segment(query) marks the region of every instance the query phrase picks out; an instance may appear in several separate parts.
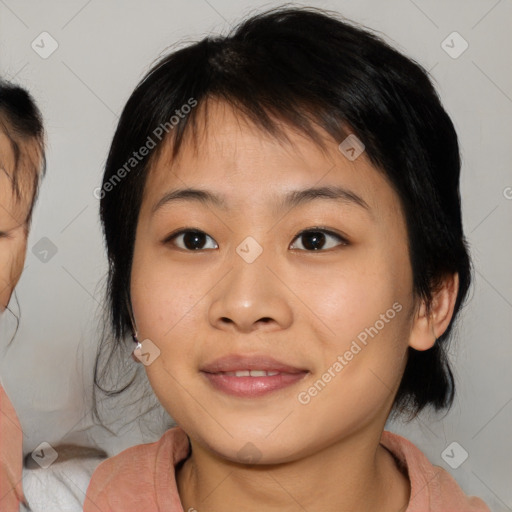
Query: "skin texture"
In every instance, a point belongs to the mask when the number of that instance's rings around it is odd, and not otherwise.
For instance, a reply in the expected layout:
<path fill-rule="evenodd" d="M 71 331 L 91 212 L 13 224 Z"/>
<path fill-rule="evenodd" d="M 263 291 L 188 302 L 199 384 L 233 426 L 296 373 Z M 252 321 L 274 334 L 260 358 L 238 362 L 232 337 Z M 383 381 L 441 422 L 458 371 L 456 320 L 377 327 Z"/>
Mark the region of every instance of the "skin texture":
<path fill-rule="evenodd" d="M 25 258 L 28 231 L 27 218 L 31 202 L 32 192 L 23 190 L 21 199 L 17 199 L 13 193 L 12 186 L 12 176 L 14 165 L 14 155 L 9 141 L 4 133 L 0 130 L 0 311 L 4 310 L 8 303 L 13 290 L 21 275 Z"/>
<path fill-rule="evenodd" d="M 0 313 L 4 311 L 7 306 L 13 290 L 21 275 L 25 258 L 27 241 L 28 227 L 27 220 L 33 195 L 32 191 L 22 182 L 23 191 L 19 200 L 13 195 L 12 178 L 14 167 L 14 156 L 10 142 L 4 133 L 0 129 Z M 0 387 L 0 510 L 8 512 L 17 511 L 23 498 L 21 478 L 22 474 L 22 430 L 15 411 L 1 385 Z M 35 143 L 27 142 L 25 149 L 27 156 L 37 152 Z M 21 168 L 17 171 L 23 176 L 25 169 Z"/>
<path fill-rule="evenodd" d="M 170 162 L 170 146 L 164 148 L 148 176 L 138 222 L 131 278 L 132 303 L 140 340 L 150 339 L 161 353 L 145 370 L 159 401 L 190 437 L 193 452 L 176 474 L 184 509 L 210 510 L 285 511 L 385 511 L 405 510 L 410 496 L 409 482 L 379 441 L 405 366 L 407 346 L 426 351 L 445 330 L 452 316 L 457 287 L 457 275 L 448 277 L 435 295 L 430 318 L 423 303 L 414 296 L 405 223 L 397 195 L 381 173 L 362 155 L 351 163 L 338 149 L 339 141 L 329 140 L 326 152 L 290 127 L 285 127 L 291 145 L 263 133 L 224 103 L 211 101 L 206 132 L 201 130 L 197 153 L 188 139 L 177 161 Z M 301 382 L 258 398 L 234 398 L 214 389 L 199 371 L 203 365 L 219 357 L 231 354 L 266 355 L 309 372 Z M 313 385 L 350 347 L 357 335 L 374 324 L 397 302 L 403 307 L 306 406 L 298 401 L 298 394 Z M 360 196 L 369 207 L 327 199 L 316 199 L 291 209 L 279 209 L 279 199 L 290 190 L 329 185 L 341 186 Z M 176 201 L 151 211 L 167 191 L 179 187 L 202 188 L 226 197 L 226 208 L 191 200 Z M 305 250 L 309 238 L 297 237 L 301 231 L 320 226 L 347 238 L 348 245 L 327 234 L 323 250 Z M 204 250 L 185 249 L 183 235 L 168 241 L 168 235 L 188 227 L 205 232 Z M 264 251 L 251 263 L 245 262 L 235 250 L 248 235 L 254 238 Z M 254 466 L 240 462 L 238 451 L 251 442 L 261 457 Z"/>

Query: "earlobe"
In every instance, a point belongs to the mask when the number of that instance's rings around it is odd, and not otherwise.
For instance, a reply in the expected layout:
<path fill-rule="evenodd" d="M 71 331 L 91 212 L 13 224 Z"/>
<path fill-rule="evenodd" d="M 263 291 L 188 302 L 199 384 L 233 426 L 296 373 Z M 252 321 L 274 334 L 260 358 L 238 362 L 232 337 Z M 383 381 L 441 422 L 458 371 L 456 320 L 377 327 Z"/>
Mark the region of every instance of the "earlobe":
<path fill-rule="evenodd" d="M 417 350 L 422 351 L 432 348 L 437 340 L 446 330 L 449 325 L 452 318 L 458 291 L 459 284 L 458 273 L 445 276 L 441 283 L 433 293 L 430 312 L 427 311 L 426 303 L 423 299 L 415 316 L 409 341 L 409 346 Z"/>

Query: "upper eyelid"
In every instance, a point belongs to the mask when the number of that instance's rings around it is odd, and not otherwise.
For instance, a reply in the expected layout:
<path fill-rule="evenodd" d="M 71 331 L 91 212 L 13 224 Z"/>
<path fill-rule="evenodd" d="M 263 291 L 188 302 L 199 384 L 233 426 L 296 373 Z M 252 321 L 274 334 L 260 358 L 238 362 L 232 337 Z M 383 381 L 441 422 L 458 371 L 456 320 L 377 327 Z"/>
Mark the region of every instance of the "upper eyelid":
<path fill-rule="evenodd" d="M 314 232 L 321 232 L 326 233 L 330 235 L 338 237 L 342 239 L 346 239 L 346 236 L 331 229 L 330 228 L 318 226 L 319 227 L 313 227 L 304 229 L 299 232 L 296 236 L 296 238 L 301 235 L 305 233 Z"/>
<path fill-rule="evenodd" d="M 310 232 L 324 232 L 341 238 L 345 238 L 344 235 L 338 233 L 328 228 L 319 226 L 317 227 L 313 227 L 304 229 L 298 232 L 295 236 L 295 239 L 302 234 Z M 166 236 L 166 240 L 188 232 L 194 232 L 204 234 L 208 236 L 213 239 L 213 237 L 204 231 L 198 228 L 182 228 Z"/>

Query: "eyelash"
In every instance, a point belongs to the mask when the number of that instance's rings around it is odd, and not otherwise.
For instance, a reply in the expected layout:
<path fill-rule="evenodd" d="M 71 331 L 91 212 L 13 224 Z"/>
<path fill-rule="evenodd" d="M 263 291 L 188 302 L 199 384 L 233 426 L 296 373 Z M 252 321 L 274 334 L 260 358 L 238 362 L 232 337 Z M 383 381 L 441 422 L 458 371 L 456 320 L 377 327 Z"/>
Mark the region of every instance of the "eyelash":
<path fill-rule="evenodd" d="M 346 246 L 350 244 L 347 238 L 326 228 L 318 227 L 312 227 L 300 232 L 294 237 L 294 241 L 306 234 L 313 233 L 321 233 L 331 237 L 337 238 L 341 243 L 337 246 Z M 208 235 L 204 231 L 194 228 L 185 228 L 187 229 L 182 229 L 177 232 L 171 234 L 165 238 L 162 242 L 165 246 L 170 243 L 179 236 L 189 233 L 193 233 L 207 236 L 212 240 L 214 239 Z M 310 250 L 304 249 L 298 249 L 303 251 L 312 253 L 317 252 L 325 252 L 334 248 L 329 248 L 327 249 Z M 212 249 L 199 249 L 191 250 L 186 248 L 178 247 L 181 250 L 187 252 L 194 252 L 208 250 L 214 250 Z"/>

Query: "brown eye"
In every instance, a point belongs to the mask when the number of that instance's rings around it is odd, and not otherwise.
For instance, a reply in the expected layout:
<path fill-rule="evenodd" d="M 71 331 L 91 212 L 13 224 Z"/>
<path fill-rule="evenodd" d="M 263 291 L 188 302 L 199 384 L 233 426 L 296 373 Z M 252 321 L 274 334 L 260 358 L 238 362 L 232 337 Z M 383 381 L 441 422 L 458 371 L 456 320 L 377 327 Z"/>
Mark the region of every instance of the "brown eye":
<path fill-rule="evenodd" d="M 166 239 L 166 243 L 171 243 L 181 249 L 191 251 L 209 249 L 215 249 L 219 246 L 214 242 L 212 238 L 202 231 L 194 230 L 183 230 Z M 212 241 L 215 247 L 205 247 L 208 239 Z"/>
<path fill-rule="evenodd" d="M 338 245 L 348 245 L 348 241 L 338 234 L 326 230 L 313 229 L 309 230 L 306 230 L 300 233 L 294 240 L 302 240 L 302 247 L 295 247 L 291 246 L 292 250 L 298 248 L 302 250 L 311 251 L 319 251 L 332 248 Z M 332 243 L 333 240 L 338 241 L 338 243 Z"/>

